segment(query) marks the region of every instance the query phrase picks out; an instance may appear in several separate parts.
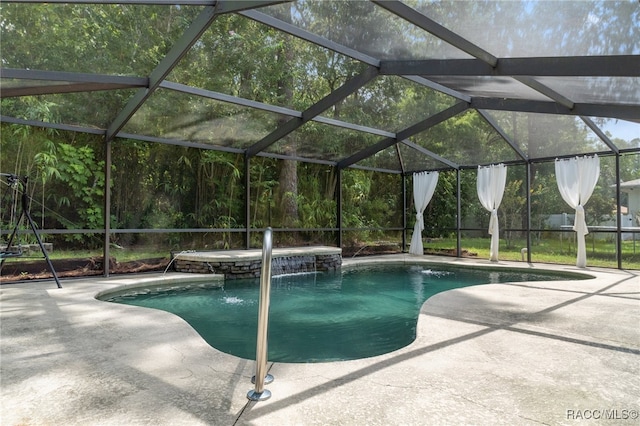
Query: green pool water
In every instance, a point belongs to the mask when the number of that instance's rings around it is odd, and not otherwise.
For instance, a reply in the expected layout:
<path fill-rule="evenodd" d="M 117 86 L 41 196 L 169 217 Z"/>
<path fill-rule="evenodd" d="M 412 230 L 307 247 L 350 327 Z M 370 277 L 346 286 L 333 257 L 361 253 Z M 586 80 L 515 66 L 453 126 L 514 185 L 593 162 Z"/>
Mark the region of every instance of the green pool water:
<path fill-rule="evenodd" d="M 344 271 L 278 276 L 272 278 L 268 339 L 268 361 L 291 362 L 317 362 L 358 359 L 387 353 L 408 345 L 415 339 L 417 320 L 421 306 L 429 297 L 442 291 L 474 285 L 492 283 L 578 279 L 585 277 L 500 270 L 472 269 L 435 266 L 407 266 L 403 265 L 360 268 Z M 138 290 L 137 294 L 125 294 L 109 297 L 107 301 L 166 310 L 183 318 L 215 349 L 247 359 L 255 359 L 259 289 L 259 280 L 234 280 L 225 282 L 224 288 L 198 285 L 169 290 L 155 289 Z"/>

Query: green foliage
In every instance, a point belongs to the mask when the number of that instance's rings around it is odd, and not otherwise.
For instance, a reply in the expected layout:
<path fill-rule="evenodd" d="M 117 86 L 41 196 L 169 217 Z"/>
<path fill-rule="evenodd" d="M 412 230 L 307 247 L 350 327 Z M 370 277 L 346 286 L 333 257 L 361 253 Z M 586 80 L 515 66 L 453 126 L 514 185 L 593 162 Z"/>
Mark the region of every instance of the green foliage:
<path fill-rule="evenodd" d="M 299 185 L 298 197 L 297 201 L 301 227 L 308 228 L 331 228 L 336 226 L 336 214 L 335 187 L 335 170 L 330 167 L 314 164 L 304 164 L 299 167 L 298 181 Z"/>
<path fill-rule="evenodd" d="M 76 226 L 80 226 L 86 229 L 98 229 L 102 227 L 104 222 L 103 213 L 104 194 L 105 188 L 104 161 L 96 161 L 93 149 L 88 146 L 74 146 L 70 144 L 62 143 L 57 146 L 58 153 L 57 180 L 65 184 L 71 193 L 53 195 L 59 208 L 66 207 L 73 209 L 77 212 Z"/>
<path fill-rule="evenodd" d="M 355 239 L 364 240 L 381 237 L 384 233 L 380 230 L 366 228 L 398 227 L 402 226 L 402 203 L 400 179 L 399 175 L 379 173 L 355 169 L 343 171 L 343 185 L 342 192 L 343 200 L 342 219 L 344 228 L 365 228 L 357 234 L 346 234 L 353 237 L 354 241 L 346 241 L 345 245 L 356 245 Z"/>
<path fill-rule="evenodd" d="M 500 206 L 499 211 L 503 219 L 503 226 L 505 230 L 503 234 L 508 248 L 511 247 L 515 232 L 509 229 L 523 229 L 522 219 L 523 211 L 526 205 L 526 192 L 523 191 L 523 181 L 521 179 L 508 181 L 506 184 L 502 202 Z"/>
<path fill-rule="evenodd" d="M 4 173 L 11 173 L 28 178 L 27 190 L 29 198 L 39 198 L 39 208 L 32 212 L 33 219 L 39 222 L 41 227 L 45 226 L 44 220 L 45 216 L 44 208 L 48 185 L 52 180 L 59 176 L 57 169 L 57 157 L 56 146 L 53 140 L 56 131 L 35 128 L 26 126 L 8 125 L 3 123 L 0 132 L 0 171 Z M 0 220 L 2 227 L 12 227 L 17 213 L 14 209 L 7 208 L 3 205 Z M 7 199 L 18 197 L 18 192 L 14 192 L 10 198 L 8 193 Z"/>
<path fill-rule="evenodd" d="M 304 163 L 293 164 L 271 158 L 251 157 L 249 169 L 249 200 L 245 200 L 244 157 L 240 154 L 123 139 L 112 140 L 111 228 L 121 229 L 281 227 L 330 228 L 337 226 L 337 169 L 333 166 Z M 199 6 L 108 4 L 37 4 L 3 3 L 1 28 L 3 67 L 148 77 L 201 11 Z M 358 61 L 307 42 L 237 14 L 220 15 L 171 72 L 168 81 L 302 111 L 310 107 L 367 68 Z M 443 170 L 433 199 L 425 213 L 425 237 L 448 237 L 457 224 L 457 195 L 461 196 L 461 222 L 485 228 L 489 216 L 477 200 L 474 164 L 520 159 L 518 149 L 528 158 L 570 155 L 597 149 L 598 142 L 580 120 L 570 117 L 492 111 L 492 116 L 516 147 L 510 146 L 479 112 L 467 111 L 411 137 L 411 141 L 460 165 L 460 195 L 455 171 Z M 36 215 L 42 228 L 103 229 L 105 184 L 103 137 L 2 123 L 0 170 L 29 176 Z M 133 115 L 124 132 L 240 150 L 256 143 L 292 117 L 161 88 Z M 447 47 L 414 26 L 392 18 L 371 2 L 299 2 L 270 6 L 270 14 L 331 40 L 380 58 L 424 59 L 425 51 L 432 57 L 447 57 Z M 455 104 L 455 98 L 397 76 L 380 76 L 320 114 L 324 117 L 398 133 Z M 349 169 L 342 171 L 342 226 L 358 230 L 349 232 L 349 242 L 368 241 L 385 235 L 375 228 L 402 227 L 401 175 Z M 26 120 L 107 128 L 134 94 L 134 89 L 1 99 L 4 114 Z M 549 214 L 570 212 L 557 191 L 552 162 L 532 165 L 531 187 L 526 189 L 524 167 L 511 168 L 500 213 L 504 229 L 525 227 L 525 195 L 531 193 L 532 227 L 543 229 Z M 306 156 L 336 162 L 379 142 L 380 136 L 311 121 L 266 149 L 268 153 Z M 632 27 L 629 15 L 616 16 L 601 3 L 589 12 L 578 2 L 566 2 L 550 22 L 536 22 L 535 14 L 555 5 L 539 1 L 524 11 L 506 3 L 499 6 L 510 11 L 514 28 L 547 26 L 544 36 L 551 49 L 588 40 L 592 47 L 616 42 L 601 39 L 585 25 L 553 42 L 567 16 L 597 17 L 619 38 Z M 603 162 L 601 179 L 587 207 L 587 218 L 593 225 L 607 218 L 616 207 L 610 186 L 615 183 L 615 166 L 610 159 Z M 453 10 L 443 2 L 410 2 L 411 7 L 428 9 L 429 14 L 445 24 L 457 18 L 489 22 L 492 13 L 483 2 L 470 2 L 464 10 Z M 444 168 L 444 164 L 404 146 L 402 160 L 407 171 Z M 481 45 L 499 44 L 507 53 L 526 34 L 521 31 L 487 31 Z M 358 165 L 397 168 L 401 161 L 393 146 Z M 638 154 L 621 157 L 621 179 L 636 179 L 640 168 Z M 217 246 L 232 247 L 238 235 L 230 232 L 217 235 Z M 115 234 L 113 241 L 124 246 L 138 244 L 139 236 Z M 407 211 L 410 226 L 414 217 L 410 182 L 408 178 Z M 637 148 L 637 142 L 613 140 L 618 147 Z M 95 239 L 76 237 L 75 243 L 95 246 Z M 518 236 L 507 232 L 507 245 Z M 11 220 L 2 209 L 3 226 Z"/>

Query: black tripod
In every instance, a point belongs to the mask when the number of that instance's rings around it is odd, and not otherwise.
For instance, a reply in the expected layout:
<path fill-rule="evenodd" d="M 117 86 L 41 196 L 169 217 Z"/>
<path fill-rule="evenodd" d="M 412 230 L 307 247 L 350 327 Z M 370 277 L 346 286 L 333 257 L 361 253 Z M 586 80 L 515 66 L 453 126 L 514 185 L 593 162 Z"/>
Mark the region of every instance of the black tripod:
<path fill-rule="evenodd" d="M 26 217 L 50 269 L 58 288 L 62 288 L 59 280 L 52 263 L 45 248 L 29 211 L 29 198 L 27 194 L 27 184 L 28 178 L 27 176 L 19 177 L 13 174 L 0 173 L 0 176 L 7 177 L 8 184 L 11 186 L 21 185 L 21 212 L 20 216 L 17 220 L 8 242 L 5 250 L 0 251 L 0 269 L 7 257 L 18 257 L 22 255 L 21 249 L 15 250 L 10 250 L 18 230 L 18 226 L 24 216 Z"/>

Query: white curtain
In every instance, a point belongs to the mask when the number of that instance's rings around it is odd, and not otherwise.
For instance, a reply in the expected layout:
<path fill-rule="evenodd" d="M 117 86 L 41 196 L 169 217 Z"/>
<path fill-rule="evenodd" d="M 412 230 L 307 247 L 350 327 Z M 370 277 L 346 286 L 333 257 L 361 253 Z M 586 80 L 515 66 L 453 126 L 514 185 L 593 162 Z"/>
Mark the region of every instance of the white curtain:
<path fill-rule="evenodd" d="M 413 197 L 416 210 L 416 220 L 410 246 L 409 253 L 415 255 L 423 255 L 422 232 L 424 228 L 424 224 L 423 213 L 431 199 L 434 193 L 438 180 L 439 172 L 423 172 L 421 173 L 414 173 L 413 178 Z"/>
<path fill-rule="evenodd" d="M 499 225 L 497 212 L 503 197 L 506 182 L 507 168 L 504 164 L 497 164 L 484 167 L 478 166 L 477 190 L 480 201 L 484 208 L 491 212 L 490 222 L 488 231 L 491 236 L 490 255 L 490 261 L 498 261 L 499 237 Z"/>
<path fill-rule="evenodd" d="M 555 164 L 555 169 L 558 188 L 564 200 L 570 207 L 575 209 L 575 219 L 573 229 L 576 233 L 577 245 L 577 257 L 576 266 L 583 268 L 586 267 L 586 255 L 585 236 L 588 232 L 585 217 L 584 206 L 592 194 L 598 180 L 600 171 L 600 165 L 598 155 L 591 157 L 577 157 L 569 159 L 556 159 Z"/>

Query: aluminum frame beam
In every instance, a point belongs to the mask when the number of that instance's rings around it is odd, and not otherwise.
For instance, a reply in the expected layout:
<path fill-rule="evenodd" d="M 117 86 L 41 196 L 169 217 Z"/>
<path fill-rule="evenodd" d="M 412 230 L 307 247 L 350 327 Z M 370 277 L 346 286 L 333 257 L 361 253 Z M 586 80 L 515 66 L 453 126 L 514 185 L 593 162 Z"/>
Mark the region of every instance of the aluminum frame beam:
<path fill-rule="evenodd" d="M 304 163 L 319 164 L 327 165 L 332 166 L 336 166 L 337 161 L 333 160 L 328 160 L 312 158 L 297 156 L 293 156 L 280 154 L 261 152 L 256 155 L 256 157 L 260 157 L 277 159 L 295 161 Z"/>
<path fill-rule="evenodd" d="M 211 24 L 219 14 L 217 7 L 206 7 L 196 18 L 182 36 L 164 57 L 150 75 L 148 88 L 140 89 L 122 110 L 109 127 L 108 127 L 105 138 L 107 142 L 114 138 L 117 133 L 121 130 L 135 113 L 153 93 L 165 78 L 185 55 L 190 48 L 195 43 Z"/>
<path fill-rule="evenodd" d="M 618 148 L 610 139 L 591 119 L 587 117 L 581 116 L 582 121 L 611 149 L 617 156 L 620 152 Z"/>
<path fill-rule="evenodd" d="M 254 10 L 241 12 L 239 14 L 268 26 L 319 46 L 347 56 L 369 65 L 377 67 L 380 65 L 380 60 L 370 56 L 307 31 L 266 14 Z"/>
<path fill-rule="evenodd" d="M 572 109 L 566 107 L 554 102 L 539 101 L 519 99 L 487 98 L 473 97 L 470 103 L 472 108 L 478 109 L 536 113 L 547 114 L 579 116 L 590 116 L 612 118 L 616 118 L 633 121 L 640 117 L 640 105 L 612 104 L 576 103 Z"/>
<path fill-rule="evenodd" d="M 213 6 L 218 5 L 220 13 L 230 13 L 249 9 L 258 8 L 280 3 L 288 2 L 293 0 L 281 0 L 277 1 L 267 0 L 47 0 L 46 3 L 57 4 L 115 4 L 138 5 L 148 5 L 171 6 L 177 5 L 184 6 Z M 40 4 L 45 3 L 41 0 L 7 0 L 2 3 L 23 3 Z"/>
<path fill-rule="evenodd" d="M 392 174 L 397 174 L 402 175 L 403 172 L 399 170 L 393 170 L 389 169 L 379 168 L 368 166 L 363 166 L 355 164 L 348 166 L 349 169 L 353 169 L 369 171 L 385 173 Z"/>
<path fill-rule="evenodd" d="M 219 0 L 213 2 L 217 8 L 218 13 L 221 14 L 239 12 L 252 9 L 269 6 L 277 4 L 290 2 L 294 0 L 223 0 Z"/>
<path fill-rule="evenodd" d="M 497 66 L 498 58 L 454 32 L 439 24 L 403 3 L 399 1 L 390 1 L 386 0 L 382 1 L 376 0 L 372 0 L 372 2 L 405 20 L 419 27 L 440 39 L 459 49 L 485 63 L 492 67 Z"/>
<path fill-rule="evenodd" d="M 640 55 L 619 55 L 617 56 L 577 56 L 555 57 L 533 57 L 499 58 L 497 63 L 494 67 L 479 59 L 438 59 L 416 60 L 385 60 L 380 62 L 380 75 L 408 75 L 435 76 L 439 75 L 458 76 L 539 76 L 562 77 L 640 77 Z"/>
<path fill-rule="evenodd" d="M 257 109 L 273 113 L 285 115 L 293 117 L 302 118 L 302 113 L 299 111 L 284 107 L 280 107 L 230 95 L 205 89 L 204 89 L 164 80 L 160 85 L 160 87 L 170 90 L 206 98 L 250 108 Z"/>
<path fill-rule="evenodd" d="M 199 142 L 194 142 L 150 136 L 125 133 L 119 132 L 116 136 L 117 138 L 137 140 L 139 141 L 179 146 L 190 148 L 195 148 L 205 150 L 211 150 L 221 152 L 225 152 L 237 154 L 244 154 L 244 150 L 239 148 L 228 147 L 203 143 Z"/>
<path fill-rule="evenodd" d="M 163 81 L 160 86 L 167 89 L 190 94 L 232 104 L 284 115 L 297 118 L 303 118 L 303 112 L 284 107 L 280 107 L 251 100 L 204 89 L 196 88 L 178 83 Z M 334 126 L 381 136 L 393 136 L 393 133 L 380 129 L 350 123 L 339 120 L 326 117 L 317 116 L 311 119 L 313 121 Z"/>
<path fill-rule="evenodd" d="M 143 87 L 145 85 L 137 84 L 124 84 L 102 83 L 60 83 L 62 84 L 37 85 L 9 88 L 3 88 L 0 92 L 0 98 L 4 98 L 32 96 L 87 92 L 103 91 L 114 90 L 129 89 Z"/>
<path fill-rule="evenodd" d="M 466 102 L 470 103 L 472 98 L 470 95 L 464 94 L 458 91 L 425 78 L 420 76 L 402 76 L 405 78 L 418 84 L 428 87 L 432 89 Z"/>
<path fill-rule="evenodd" d="M 82 133 L 94 134 L 95 135 L 104 135 L 106 130 L 101 129 L 56 123 L 52 123 L 33 120 L 27 120 L 19 118 L 0 115 L 0 122 L 14 124 L 45 128 Z"/>
<path fill-rule="evenodd" d="M 551 57 L 511 58 L 497 58 L 474 44 L 399 1 L 373 1 L 376 5 L 417 26 L 476 58 L 470 59 L 383 61 L 334 42 L 255 10 L 256 8 L 284 2 L 257 0 L 244 1 L 166 0 L 53 0 L 49 3 L 82 4 L 112 4 L 201 5 L 206 7 L 149 77 L 129 77 L 29 70 L 0 70 L 1 78 L 8 78 L 56 81 L 62 83 L 38 86 L 32 85 L 3 89 L 0 97 L 21 96 L 101 90 L 141 88 L 106 130 L 106 141 L 116 137 L 125 137 L 120 130 L 157 87 L 173 88 L 172 83 L 163 81 L 174 66 L 217 16 L 224 13 L 236 13 L 325 48 L 345 55 L 374 67 L 380 66 L 379 75 L 398 75 L 464 101 L 482 114 L 482 110 L 500 110 L 580 116 L 614 153 L 621 152 L 587 116 L 607 117 L 639 122 L 640 104 L 576 103 L 537 81 L 535 76 L 584 77 L 640 77 L 640 55 Z M 551 102 L 520 99 L 486 98 L 470 96 L 429 80 L 428 75 L 451 75 L 510 76 L 555 101 Z M 402 140 L 401 135 L 318 116 L 321 101 L 304 112 L 268 105 L 257 106 L 256 102 L 220 94 L 220 100 L 291 116 L 295 118 L 274 131 L 272 135 L 279 131 L 285 135 L 309 120 L 369 133 L 395 140 L 395 144 Z M 105 135 L 105 131 L 61 124 L 45 123 L 0 116 L 0 121 Z M 212 13 L 211 19 L 198 30 L 199 20 L 207 13 Z M 38 0 L 9 0 L 5 3 L 42 3 Z M 489 122 L 513 148 L 518 149 L 494 124 Z M 200 89 L 190 88 L 183 91 L 201 95 Z M 224 151 L 228 148 L 211 146 L 210 148 Z M 131 135 L 130 137 L 143 140 L 143 136 Z M 327 108 L 340 100 L 335 98 Z M 326 97 L 334 96 L 335 91 Z M 188 38 L 193 37 L 190 45 Z"/>
<path fill-rule="evenodd" d="M 148 87 L 148 79 L 143 77 L 116 76 L 110 75 L 66 72 L 23 69 L 0 68 L 0 78 L 26 80 L 25 84 L 21 86 L 9 87 L 4 86 L 0 87 L 0 98 L 4 98 L 53 94 L 123 89 Z M 57 82 L 54 84 L 32 84 L 31 81 L 38 81 Z"/>
<path fill-rule="evenodd" d="M 396 155 L 398 159 L 399 164 L 401 173 L 404 175 L 405 171 L 406 173 L 406 168 L 404 162 L 399 145 L 400 144 L 396 144 L 395 147 Z"/>
<path fill-rule="evenodd" d="M 523 151 L 521 149 L 502 128 L 496 121 L 483 110 L 477 110 L 478 114 L 493 128 L 518 155 L 522 160 L 528 161 L 528 155 Z"/>
<path fill-rule="evenodd" d="M 276 142 L 314 118 L 316 116 L 353 93 L 373 79 L 378 76 L 378 69 L 374 67 L 368 67 L 365 71 L 347 81 L 343 85 L 326 96 L 303 112 L 301 118 L 294 118 L 288 121 L 271 133 L 247 149 L 247 155 L 254 156 Z"/>
<path fill-rule="evenodd" d="M 575 105 L 573 101 L 560 94 L 554 90 L 543 84 L 537 81 L 535 78 L 526 76 L 517 76 L 519 77 L 514 77 L 514 79 L 551 99 L 555 101 L 561 105 L 569 109 L 573 109 Z"/>
<path fill-rule="evenodd" d="M 421 132 L 469 109 L 469 104 L 465 102 L 458 102 L 451 107 L 433 115 L 420 122 L 413 125 L 397 133 L 395 138 L 390 137 L 382 140 L 377 143 L 366 148 L 338 162 L 338 168 L 341 169 L 348 167 L 387 148 L 396 144 L 403 140 Z"/>
<path fill-rule="evenodd" d="M 59 71 L 53 71 L 26 69 L 0 68 L 0 78 L 7 78 L 31 80 L 56 81 L 74 83 L 91 83 L 141 85 L 146 86 L 149 79 L 142 77 L 121 76 L 113 75 L 86 73 L 82 73 Z"/>
<path fill-rule="evenodd" d="M 399 142 L 433 159 L 446 165 L 450 168 L 457 170 L 460 168 L 460 165 L 456 163 L 444 158 L 433 152 L 423 147 L 408 140 L 403 140 Z"/>

